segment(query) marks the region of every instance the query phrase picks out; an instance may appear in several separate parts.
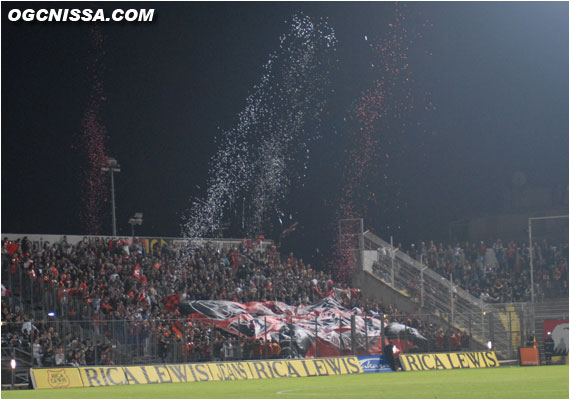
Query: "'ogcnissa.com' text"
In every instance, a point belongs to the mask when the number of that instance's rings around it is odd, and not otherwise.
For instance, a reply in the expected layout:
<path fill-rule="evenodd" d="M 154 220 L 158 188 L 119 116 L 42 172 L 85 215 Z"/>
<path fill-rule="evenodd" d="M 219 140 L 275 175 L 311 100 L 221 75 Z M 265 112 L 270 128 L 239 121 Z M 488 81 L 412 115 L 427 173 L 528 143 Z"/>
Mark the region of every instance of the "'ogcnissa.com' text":
<path fill-rule="evenodd" d="M 13 22 L 21 21 L 28 22 L 152 22 L 154 17 L 154 9 L 130 9 L 126 10 L 120 9 L 116 9 L 111 12 L 100 9 L 41 9 L 37 10 L 31 9 L 11 9 L 8 14 L 8 19 Z"/>

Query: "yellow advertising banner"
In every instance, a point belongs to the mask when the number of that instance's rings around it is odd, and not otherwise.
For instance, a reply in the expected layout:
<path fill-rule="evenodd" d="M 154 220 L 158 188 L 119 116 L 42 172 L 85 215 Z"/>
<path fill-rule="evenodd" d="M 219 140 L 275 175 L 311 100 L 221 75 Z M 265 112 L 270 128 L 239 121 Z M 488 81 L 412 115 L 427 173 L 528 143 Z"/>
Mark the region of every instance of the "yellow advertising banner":
<path fill-rule="evenodd" d="M 269 360 L 251 361 L 247 363 L 251 371 L 252 378 L 248 377 L 247 379 L 268 379 L 286 377 L 328 376 L 331 375 L 354 374 L 363 373 L 363 372 L 357 357 L 336 357 L 338 358 L 316 359 L 288 360 Z"/>
<path fill-rule="evenodd" d="M 84 387 L 110 386 L 117 385 L 123 385 L 128 384 L 125 374 L 122 367 L 115 366 L 111 367 L 104 367 L 99 366 L 95 367 L 86 367 L 78 368 L 83 382 Z"/>
<path fill-rule="evenodd" d="M 213 380 L 234 380 L 255 379 L 252 373 L 252 370 L 249 362 L 222 362 L 218 363 L 213 363 L 205 364 L 206 367 L 209 368 L 210 373 Z"/>
<path fill-rule="evenodd" d="M 35 389 L 68 388 L 72 388 L 83 387 L 83 383 L 78 368 L 63 368 L 45 369 L 31 368 L 31 374 L 33 383 Z"/>
<path fill-rule="evenodd" d="M 336 357 L 338 358 L 293 360 L 267 360 L 236 362 L 228 362 L 193 364 L 183 364 L 167 365 L 173 382 L 188 382 L 217 380 L 273 379 L 271 378 L 290 377 L 325 376 L 331 375 L 354 374 L 363 372 L 357 357 Z"/>
<path fill-rule="evenodd" d="M 168 371 L 169 371 L 172 382 L 188 382 L 209 381 L 216 380 L 213 375 L 208 363 L 200 363 L 198 364 L 184 364 L 166 365 Z"/>
<path fill-rule="evenodd" d="M 150 366 L 136 366 L 122 367 L 128 384 L 142 384 L 165 383 L 172 383 L 171 375 L 167 367 L 163 365 L 154 365 Z"/>
<path fill-rule="evenodd" d="M 455 369 L 478 368 L 499 367 L 499 363 L 494 351 L 486 351 L 484 352 L 468 352 L 446 353 L 407 354 L 400 355 L 400 360 L 402 367 L 405 371 L 415 371 L 434 370 Z"/>
<path fill-rule="evenodd" d="M 270 379 L 285 377 L 295 377 L 324 376 L 350 374 L 359 374 L 363 372 L 357 357 L 332 357 L 334 358 L 293 360 L 285 359 L 207 363 L 130 366 L 63 368 L 55 370 L 43 369 L 32 369 L 35 388 L 91 387 L 133 384 L 144 384 L 232 380 Z"/>

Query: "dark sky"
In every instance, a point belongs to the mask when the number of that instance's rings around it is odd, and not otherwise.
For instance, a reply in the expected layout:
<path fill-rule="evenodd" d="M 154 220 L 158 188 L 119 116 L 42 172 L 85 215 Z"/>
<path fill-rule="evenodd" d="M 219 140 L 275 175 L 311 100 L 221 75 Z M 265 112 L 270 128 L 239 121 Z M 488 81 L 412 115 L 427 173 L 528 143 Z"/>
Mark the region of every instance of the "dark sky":
<path fill-rule="evenodd" d="M 338 67 L 332 84 L 337 94 L 330 102 L 324 129 L 338 132 L 353 100 L 376 78 L 370 69 L 371 53 L 365 38 L 384 35 L 394 9 L 394 3 L 183 3 L 81 3 L 79 8 L 156 8 L 154 23 L 110 23 L 99 26 L 104 36 L 103 83 L 107 99 L 100 117 L 108 132 L 107 150 L 121 163 L 122 170 L 116 177 L 118 234 L 130 235 L 129 217 L 136 211 L 144 212 L 144 224 L 136 230 L 141 235 L 180 236 L 180 216 L 192 196 L 204 196 L 209 160 L 216 149 L 214 139 L 221 129 L 232 129 L 249 93 L 261 77 L 262 67 L 286 30 L 285 20 L 299 10 L 313 17 L 327 17 L 338 38 Z M 407 3 L 408 24 L 415 29 L 427 21 L 433 25 L 410 51 L 410 65 L 417 97 L 428 96 L 436 108 L 429 113 L 410 116 L 420 127 L 398 138 L 403 155 L 390 172 L 399 180 L 406 205 L 392 218 L 366 223 L 387 237 L 392 234 L 412 240 L 417 235 L 445 235 L 450 221 L 469 216 L 501 213 L 503 187 L 509 184 L 514 171 L 523 171 L 531 183 L 549 186 L 568 183 L 568 33 L 568 2 Z M 85 234 L 80 218 L 80 173 L 86 163 L 75 150 L 89 95 L 88 55 L 90 50 L 89 23 L 12 23 L 6 17 L 11 8 L 39 8 L 38 4 L 2 2 L 2 232 Z M 324 139 L 313 161 L 307 199 L 297 199 L 303 235 L 330 230 L 334 208 L 325 206 L 335 195 L 328 172 L 339 169 L 331 164 L 342 149 L 334 148 L 336 141 Z M 72 8 L 74 3 L 42 3 L 41 7 Z M 111 233 L 110 215 L 105 215 L 105 231 Z"/>

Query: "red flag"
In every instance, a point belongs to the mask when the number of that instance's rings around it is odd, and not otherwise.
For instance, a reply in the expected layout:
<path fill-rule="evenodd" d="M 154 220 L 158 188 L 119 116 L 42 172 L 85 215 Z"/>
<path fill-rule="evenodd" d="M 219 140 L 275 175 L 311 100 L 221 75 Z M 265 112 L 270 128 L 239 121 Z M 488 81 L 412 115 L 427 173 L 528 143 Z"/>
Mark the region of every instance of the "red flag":
<path fill-rule="evenodd" d="M 138 280 L 144 279 L 142 278 L 144 277 L 141 267 L 137 264 L 134 269 L 133 274 L 134 277 Z"/>
<path fill-rule="evenodd" d="M 163 299 L 165 306 L 168 310 L 172 312 L 176 311 L 177 308 L 179 303 L 180 294 L 176 294 L 167 297 Z"/>
<path fill-rule="evenodd" d="M 281 235 L 281 238 L 283 238 L 285 237 L 296 230 L 298 223 L 299 222 L 296 222 L 293 224 L 288 228 L 283 231 Z"/>
<path fill-rule="evenodd" d="M 19 246 L 19 244 L 17 243 L 12 243 L 10 242 L 6 244 L 6 248 L 10 256 L 11 256 L 18 250 Z"/>

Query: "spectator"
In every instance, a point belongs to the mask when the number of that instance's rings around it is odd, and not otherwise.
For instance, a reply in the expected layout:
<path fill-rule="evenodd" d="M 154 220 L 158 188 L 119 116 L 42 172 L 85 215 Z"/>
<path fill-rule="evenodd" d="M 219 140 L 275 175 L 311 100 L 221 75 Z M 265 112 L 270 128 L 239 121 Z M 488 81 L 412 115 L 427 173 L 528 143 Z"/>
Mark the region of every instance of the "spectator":
<path fill-rule="evenodd" d="M 314 303 L 323 298 L 337 293 L 347 293 L 349 288 L 333 282 L 329 273 L 315 270 L 292 253 L 282 259 L 276 247 L 263 251 L 243 245 L 225 249 L 217 248 L 210 243 L 193 249 L 175 248 L 169 245 L 158 246 L 149 253 L 137 239 L 130 243 L 118 241 L 69 244 L 64 237 L 61 242 L 33 249 L 27 239 L 13 243 L 5 240 L 2 247 L 3 276 L 17 276 L 24 270 L 25 293 L 41 294 L 40 290 L 57 292 L 57 304 L 65 318 L 90 321 L 88 326 L 98 341 L 95 347 L 70 332 L 63 338 L 46 323 L 32 320 L 22 312 L 17 312 L 2 304 L 2 319 L 19 329 L 2 330 L 3 342 L 16 346 L 29 345 L 30 337 L 39 338 L 39 344 L 46 353 L 45 362 L 49 359 L 49 352 L 55 350 L 55 358 L 63 344 L 62 353 L 68 353 L 67 363 L 86 364 L 99 364 L 111 362 L 108 340 L 103 345 L 100 338 L 107 336 L 140 351 L 146 355 L 158 340 L 161 359 L 166 362 L 170 340 L 174 343 L 184 335 L 182 326 L 169 328 L 167 321 L 181 319 L 176 305 L 167 306 L 165 299 L 178 296 L 177 300 L 222 299 L 246 303 L 250 301 L 281 301 L 293 306 Z M 520 301 L 530 298 L 528 251 L 511 241 L 507 247 L 505 268 L 500 265 L 501 241 L 497 240 L 493 246 L 499 262 L 498 268 L 487 265 L 487 258 L 481 258 L 482 246 L 473 243 L 437 244 L 433 241 L 421 242 L 418 250 L 413 246 L 409 253 L 421 257 L 428 266 L 443 276 L 452 274 L 457 285 L 488 301 Z M 568 292 L 567 245 L 555 246 L 547 242 L 535 242 L 537 261 L 534 280 L 547 296 Z M 241 343 L 231 343 L 232 350 L 227 357 L 222 349 L 224 341 L 232 335 L 189 325 L 186 349 L 188 357 L 204 360 L 215 358 L 240 358 Z M 360 307 L 390 315 L 389 320 L 411 324 L 425 331 L 427 336 L 436 341 L 438 327 L 407 316 L 392 307 L 362 301 L 356 296 L 342 295 L 338 297 L 345 307 Z M 260 358 L 265 353 L 269 357 L 273 356 L 270 342 L 264 344 L 247 341 L 243 350 L 249 357 Z M 453 344 L 451 332 L 442 332 L 441 343 Z M 456 335 L 456 340 L 463 345 L 465 334 Z M 160 347 L 165 339 L 167 345 Z M 520 273 L 512 273 L 518 268 Z"/>
<path fill-rule="evenodd" d="M 281 348 L 277 341 L 273 339 L 271 342 L 270 346 L 271 358 L 279 358 L 281 352 Z"/>
<path fill-rule="evenodd" d="M 43 352 L 42 347 L 40 343 L 39 338 L 35 338 L 32 348 L 32 356 L 38 367 L 42 367 L 42 358 Z"/>
<path fill-rule="evenodd" d="M 168 339 L 163 335 L 161 335 L 159 345 L 159 356 L 160 358 L 162 363 L 166 363 L 167 359 L 169 343 Z"/>

